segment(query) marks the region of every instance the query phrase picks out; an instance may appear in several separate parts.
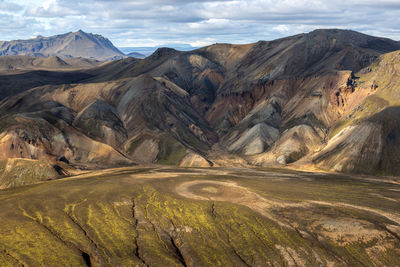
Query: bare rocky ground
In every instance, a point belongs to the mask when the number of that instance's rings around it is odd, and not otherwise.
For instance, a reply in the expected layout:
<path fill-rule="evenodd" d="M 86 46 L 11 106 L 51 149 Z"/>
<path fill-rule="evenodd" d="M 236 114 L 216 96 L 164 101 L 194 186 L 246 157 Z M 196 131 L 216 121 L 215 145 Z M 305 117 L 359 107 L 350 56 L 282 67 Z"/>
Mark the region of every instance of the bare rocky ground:
<path fill-rule="evenodd" d="M 0 191 L 0 266 L 231 266 L 400 266 L 400 181 L 396 178 L 380 178 L 319 173 L 311 173 L 271 169 L 212 168 L 131 167 L 85 172 L 72 177 Z"/>

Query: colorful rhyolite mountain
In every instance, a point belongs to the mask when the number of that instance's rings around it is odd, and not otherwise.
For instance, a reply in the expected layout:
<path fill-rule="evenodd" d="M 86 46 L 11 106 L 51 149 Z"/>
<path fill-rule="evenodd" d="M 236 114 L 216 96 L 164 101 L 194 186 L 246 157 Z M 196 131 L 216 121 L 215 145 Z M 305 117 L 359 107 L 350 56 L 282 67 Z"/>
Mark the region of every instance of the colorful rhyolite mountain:
<path fill-rule="evenodd" d="M 62 174 L 77 168 L 101 168 L 109 166 L 153 163 L 186 166 L 233 166 L 256 165 L 360 173 L 398 175 L 400 171 L 400 83 L 400 43 L 389 39 L 373 37 L 349 30 L 317 30 L 310 32 L 272 41 L 243 45 L 217 44 L 187 52 L 163 48 L 144 59 L 128 58 L 107 63 L 88 70 L 60 71 L 24 71 L 0 76 L 0 99 L 0 159 L 8 167 L 10 158 L 21 158 L 50 163 L 63 169 Z M 99 58 L 108 58 L 120 55 L 109 41 L 99 36 L 79 32 L 60 36 L 74 45 L 46 49 L 52 37 L 31 39 L 25 47 L 26 54 L 39 53 L 49 55 L 58 54 L 61 50 L 63 55 L 81 56 L 79 48 L 94 38 L 101 40 L 107 49 L 94 55 Z M 42 49 L 33 49 L 33 42 L 46 42 Z M 0 45 L 5 52 L 7 42 Z"/>

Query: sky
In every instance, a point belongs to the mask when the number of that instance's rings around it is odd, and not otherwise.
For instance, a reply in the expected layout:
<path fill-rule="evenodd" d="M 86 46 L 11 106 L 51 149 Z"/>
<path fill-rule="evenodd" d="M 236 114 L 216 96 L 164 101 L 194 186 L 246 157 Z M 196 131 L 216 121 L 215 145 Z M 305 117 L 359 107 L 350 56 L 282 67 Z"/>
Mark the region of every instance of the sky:
<path fill-rule="evenodd" d="M 321 28 L 333 28 L 350 29 L 373 35 L 400 40 L 400 0 L 219 0 L 215 1 L 203 0 L 42 0 L 0 0 L 0 40 L 29 39 L 38 35 L 49 36 L 79 30 L 100 34 L 108 38 L 118 47 L 137 47 L 187 44 L 196 47 L 217 43 L 251 43 L 260 40 L 271 40 L 282 37 L 310 31 Z"/>

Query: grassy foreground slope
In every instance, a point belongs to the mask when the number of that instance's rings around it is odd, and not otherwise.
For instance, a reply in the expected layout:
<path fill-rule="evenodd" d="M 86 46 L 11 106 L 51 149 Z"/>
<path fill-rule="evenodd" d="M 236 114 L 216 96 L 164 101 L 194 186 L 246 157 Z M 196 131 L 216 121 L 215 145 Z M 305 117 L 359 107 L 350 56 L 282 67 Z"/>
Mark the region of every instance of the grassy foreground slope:
<path fill-rule="evenodd" d="M 74 177 L 39 184 L 0 191 L 0 266 L 219 266 L 395 266 L 400 264 L 400 214 L 399 210 L 400 190 L 399 180 L 380 180 L 333 175 L 249 169 L 222 169 L 123 168 L 93 172 Z"/>
<path fill-rule="evenodd" d="M 53 165 L 47 162 L 37 160 L 27 159 L 19 159 L 11 158 L 7 160 L 0 162 L 0 189 L 15 187 L 32 184 L 47 180 L 56 179 L 63 175 L 69 174 L 61 167 L 57 165 Z"/>

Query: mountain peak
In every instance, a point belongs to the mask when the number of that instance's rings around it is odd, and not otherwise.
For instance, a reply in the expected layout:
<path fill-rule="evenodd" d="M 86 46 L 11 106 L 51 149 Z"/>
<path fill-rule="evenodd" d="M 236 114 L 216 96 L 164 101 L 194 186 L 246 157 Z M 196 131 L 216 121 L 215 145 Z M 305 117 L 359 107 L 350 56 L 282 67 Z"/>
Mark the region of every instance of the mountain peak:
<path fill-rule="evenodd" d="M 164 56 L 170 55 L 174 55 L 174 54 L 178 53 L 178 51 L 172 48 L 162 47 L 163 48 L 159 48 L 149 57 L 152 58 L 160 58 Z"/>
<path fill-rule="evenodd" d="M 345 29 L 331 28 L 319 28 L 321 29 L 316 29 L 310 32 L 311 33 L 319 33 L 323 32 L 328 33 L 338 33 L 343 32 L 343 33 L 347 32 L 351 32 L 361 34 L 363 34 L 349 29 Z"/>
<path fill-rule="evenodd" d="M 120 58 L 126 56 L 114 46 L 110 40 L 98 34 L 87 33 L 80 29 L 76 32 L 72 32 L 48 37 L 39 36 L 33 39 L 27 40 L 17 40 L 6 42 L 5 41 L 0 49 L 0 56 L 5 55 L 16 55 L 39 56 L 46 57 L 50 56 L 69 57 L 76 57 L 91 58 L 99 60 L 108 60 Z"/>
<path fill-rule="evenodd" d="M 393 40 L 387 38 L 377 37 L 369 35 L 359 32 L 353 30 L 345 29 L 317 29 L 313 31 L 306 34 L 306 38 L 315 39 L 319 41 L 324 40 L 330 39 L 331 40 L 335 39 L 336 43 L 339 43 L 346 46 L 350 45 L 368 49 L 372 49 L 378 51 L 382 53 L 386 53 L 392 51 L 395 46 L 398 49 L 400 49 L 400 43 Z"/>
<path fill-rule="evenodd" d="M 80 29 L 78 31 L 74 32 L 72 32 L 72 34 L 77 35 L 94 35 L 92 33 L 88 33 Z"/>

